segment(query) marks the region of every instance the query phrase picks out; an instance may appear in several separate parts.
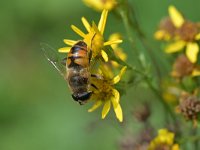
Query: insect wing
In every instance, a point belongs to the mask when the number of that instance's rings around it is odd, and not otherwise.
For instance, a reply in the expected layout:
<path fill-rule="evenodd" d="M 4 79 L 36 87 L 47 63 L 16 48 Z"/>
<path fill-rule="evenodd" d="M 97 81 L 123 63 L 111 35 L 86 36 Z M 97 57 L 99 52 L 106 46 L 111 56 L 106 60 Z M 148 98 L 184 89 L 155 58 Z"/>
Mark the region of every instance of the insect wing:
<path fill-rule="evenodd" d="M 66 69 L 66 68 L 64 64 L 63 63 L 63 59 L 60 58 L 56 50 L 49 45 L 45 43 L 41 43 L 41 47 L 44 54 L 47 59 L 54 67 L 65 79 Z"/>

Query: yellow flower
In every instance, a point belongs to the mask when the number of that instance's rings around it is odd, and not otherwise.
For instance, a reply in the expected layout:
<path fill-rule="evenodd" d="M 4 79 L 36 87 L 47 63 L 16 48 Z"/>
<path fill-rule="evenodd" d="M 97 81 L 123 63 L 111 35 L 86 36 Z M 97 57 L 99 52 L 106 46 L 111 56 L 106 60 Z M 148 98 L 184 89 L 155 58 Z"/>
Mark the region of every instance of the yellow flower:
<path fill-rule="evenodd" d="M 186 48 L 186 55 L 188 58 L 192 63 L 196 63 L 197 61 L 197 56 L 199 51 L 199 47 L 196 41 L 200 39 L 199 37 L 200 35 L 199 29 L 197 25 L 197 24 L 190 22 L 184 19 L 182 15 L 174 6 L 170 6 L 169 9 L 169 14 L 171 21 L 172 19 L 173 24 L 176 28 L 176 37 L 174 37 L 174 42 L 167 46 L 165 50 L 168 53 L 172 53 L 180 51 Z"/>
<path fill-rule="evenodd" d="M 114 87 L 114 85 L 118 83 L 125 72 L 127 67 L 123 67 L 118 75 L 114 77 L 111 76 L 114 74 L 110 73 L 109 74 L 110 70 L 102 65 L 100 71 L 101 73 L 101 77 L 97 78 L 92 78 L 92 80 L 91 82 L 96 86 L 93 89 L 94 92 L 91 98 L 91 99 L 95 101 L 95 102 L 92 108 L 89 109 L 88 112 L 91 112 L 95 110 L 103 104 L 102 117 L 102 119 L 104 119 L 108 113 L 111 107 L 111 103 L 112 105 L 114 110 L 117 118 L 121 123 L 123 120 L 123 115 L 121 107 L 119 102 L 120 100 L 120 93 Z"/>
<path fill-rule="evenodd" d="M 188 58 L 188 57 L 185 56 L 187 55 L 182 54 L 178 56 L 175 61 L 173 65 L 173 69 L 171 73 L 172 76 L 176 78 L 181 79 L 186 76 L 192 76 L 192 77 L 196 76 L 200 76 L 200 70 L 199 66 L 192 63 Z"/>
<path fill-rule="evenodd" d="M 163 40 L 168 41 L 172 39 L 175 33 L 176 28 L 173 23 L 171 19 L 169 18 L 171 17 L 167 17 L 163 19 L 162 19 L 159 26 L 159 30 L 154 33 L 154 35 L 155 39 L 159 40 Z"/>
<path fill-rule="evenodd" d="M 171 53 L 178 52 L 184 49 L 185 48 L 186 49 L 185 51 L 186 55 L 188 58 L 192 63 L 196 63 L 197 61 L 197 56 L 199 52 L 199 47 L 196 41 L 199 40 L 200 40 L 200 31 L 198 23 L 193 23 L 187 20 L 185 20 L 181 13 L 173 6 L 171 4 L 168 9 L 169 15 L 170 16 L 161 21 L 160 28 L 158 31 L 156 31 L 154 35 L 157 40 L 165 40 L 167 41 L 171 40 L 171 42 L 165 49 L 166 53 Z"/>
<path fill-rule="evenodd" d="M 153 139 L 150 144 L 148 148 L 148 150 L 160 150 L 158 149 L 162 150 L 160 149 L 176 150 L 180 150 L 179 146 L 178 144 L 174 144 L 174 133 L 170 132 L 166 129 L 160 129 L 158 132 L 158 136 Z"/>
<path fill-rule="evenodd" d="M 88 6 L 98 11 L 102 11 L 104 9 L 110 10 L 114 8 L 117 4 L 117 1 L 115 0 L 83 0 L 84 3 Z"/>
<path fill-rule="evenodd" d="M 103 33 L 104 33 L 106 23 L 108 14 L 108 10 L 103 10 L 101 17 L 99 21 L 98 26 L 93 21 L 90 25 L 89 22 L 85 19 L 87 18 L 82 17 L 82 22 L 88 33 L 85 33 L 75 26 L 73 25 L 71 26 L 72 30 L 83 38 L 83 40 L 92 51 L 92 58 L 94 58 L 97 56 L 101 55 L 104 59 L 106 61 L 108 61 L 108 57 L 105 51 L 103 50 L 104 46 L 120 43 L 122 42 L 122 40 L 104 41 Z M 70 49 L 77 41 L 66 39 L 64 39 L 64 42 L 71 47 L 66 47 L 59 49 L 59 52 L 64 53 L 68 53 Z"/>
<path fill-rule="evenodd" d="M 119 48 L 119 43 L 115 43 L 117 44 L 111 44 L 111 46 L 114 51 L 115 55 L 121 59 L 121 60 L 125 61 L 127 58 L 126 52 L 125 54 L 123 50 L 120 46 Z M 115 34 L 111 34 L 109 38 L 110 41 L 121 40 L 122 38 L 121 34 L 119 33 L 113 33 Z"/>
<path fill-rule="evenodd" d="M 128 58 L 127 57 L 126 52 L 125 54 L 123 50 L 120 46 L 119 48 L 119 43 L 115 44 L 112 44 L 111 46 L 115 55 L 119 58 L 124 61 Z M 121 34 L 119 33 L 114 33 L 110 35 L 109 38 L 110 41 L 119 40 L 123 39 L 122 38 Z M 111 61 L 111 65 L 116 68 L 120 66 L 116 61 Z"/>
<path fill-rule="evenodd" d="M 178 86 L 174 81 L 175 80 L 171 80 L 165 79 L 167 80 L 163 80 L 161 84 L 162 90 L 163 91 L 162 96 L 165 101 L 170 104 L 176 104 L 178 102 L 178 98 L 180 95 L 181 90 L 180 90 Z"/>

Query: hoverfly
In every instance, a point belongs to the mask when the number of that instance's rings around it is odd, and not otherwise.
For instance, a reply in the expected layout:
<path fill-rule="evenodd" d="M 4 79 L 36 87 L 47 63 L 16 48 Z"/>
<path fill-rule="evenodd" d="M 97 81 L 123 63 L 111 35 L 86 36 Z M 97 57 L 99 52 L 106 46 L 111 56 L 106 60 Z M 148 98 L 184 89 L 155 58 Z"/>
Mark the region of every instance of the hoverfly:
<path fill-rule="evenodd" d="M 93 91 L 91 91 L 91 86 L 95 88 L 96 88 L 96 86 L 92 84 L 90 79 L 92 75 L 92 77 L 96 77 L 96 75 L 91 74 L 91 64 L 92 50 L 88 48 L 87 44 L 83 41 L 79 41 L 74 45 L 72 46 L 66 58 L 62 59 L 60 59 L 56 51 L 51 47 L 47 44 L 41 44 L 43 52 L 48 60 L 56 69 L 63 77 L 67 82 L 70 89 L 72 93 L 72 98 L 76 101 L 80 103 L 81 105 L 87 102 L 90 98 Z"/>

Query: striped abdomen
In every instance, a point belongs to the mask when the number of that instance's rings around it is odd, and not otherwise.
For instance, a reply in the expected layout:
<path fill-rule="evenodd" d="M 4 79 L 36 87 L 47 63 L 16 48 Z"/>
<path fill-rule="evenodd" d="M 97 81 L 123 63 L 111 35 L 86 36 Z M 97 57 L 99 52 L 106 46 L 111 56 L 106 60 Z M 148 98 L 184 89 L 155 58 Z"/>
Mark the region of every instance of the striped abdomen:
<path fill-rule="evenodd" d="M 71 89 L 73 93 L 72 96 L 75 100 L 81 102 L 86 100 L 90 98 L 91 92 L 87 90 L 89 90 L 90 82 L 90 76 L 91 76 L 89 68 L 90 66 L 90 60 L 91 56 L 90 53 L 91 53 L 87 48 L 86 42 L 80 41 L 73 46 L 68 54 L 67 59 L 67 77 L 69 86 Z"/>

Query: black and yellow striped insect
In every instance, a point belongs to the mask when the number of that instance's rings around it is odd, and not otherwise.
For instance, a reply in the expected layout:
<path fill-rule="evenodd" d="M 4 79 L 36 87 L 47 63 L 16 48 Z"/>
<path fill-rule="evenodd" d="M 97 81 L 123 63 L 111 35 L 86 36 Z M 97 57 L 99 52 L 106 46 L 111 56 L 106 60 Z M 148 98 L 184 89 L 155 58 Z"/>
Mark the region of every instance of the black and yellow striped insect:
<path fill-rule="evenodd" d="M 78 41 L 71 49 L 68 54 L 67 59 L 66 70 L 67 68 L 67 75 L 66 77 L 68 81 L 68 84 L 73 94 L 72 95 L 73 99 L 81 103 L 83 103 L 89 99 L 92 93 L 93 92 L 89 90 L 90 88 L 90 79 L 91 75 L 90 70 L 90 63 L 92 55 L 92 51 L 88 48 L 86 43 L 82 41 Z"/>
<path fill-rule="evenodd" d="M 83 41 L 79 41 L 74 45 L 72 46 L 66 58 L 64 59 L 60 59 L 54 49 L 50 47 L 50 46 L 46 44 L 42 44 L 42 51 L 43 49 L 45 55 L 49 61 L 59 72 L 64 78 L 67 82 L 72 92 L 72 98 L 76 101 L 82 104 L 86 103 L 90 98 L 93 92 L 90 90 L 91 86 L 96 89 L 95 85 L 91 84 L 90 78 L 92 77 L 96 77 L 97 76 L 91 74 L 91 61 L 92 53 L 91 49 L 88 48 L 87 44 Z"/>

